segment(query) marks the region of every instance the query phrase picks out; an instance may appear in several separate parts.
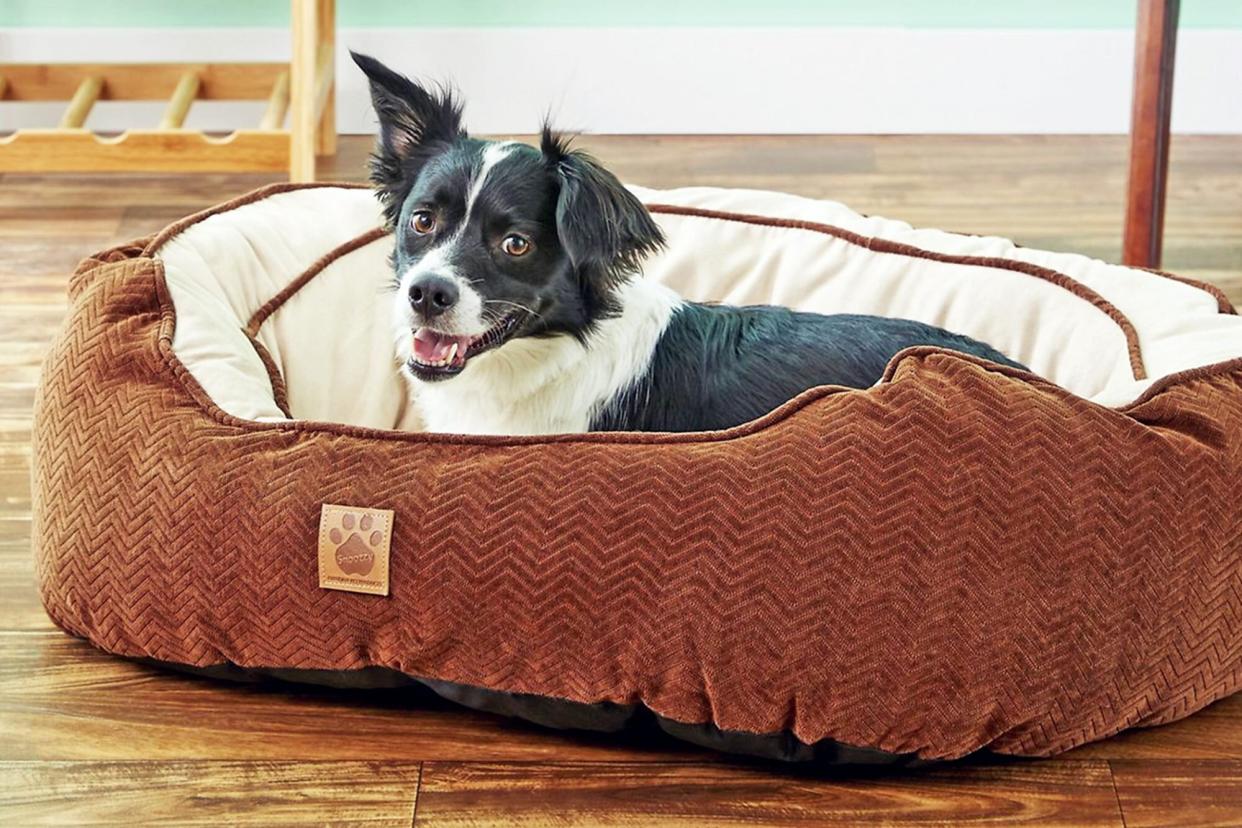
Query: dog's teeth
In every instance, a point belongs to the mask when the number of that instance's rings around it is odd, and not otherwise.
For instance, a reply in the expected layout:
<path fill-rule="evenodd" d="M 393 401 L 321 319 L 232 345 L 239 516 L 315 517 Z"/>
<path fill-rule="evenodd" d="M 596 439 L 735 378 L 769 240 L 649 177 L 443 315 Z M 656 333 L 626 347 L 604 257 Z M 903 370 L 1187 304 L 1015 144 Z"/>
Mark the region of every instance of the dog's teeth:
<path fill-rule="evenodd" d="M 445 362 L 449 362 L 453 361 L 456 356 L 458 349 L 458 343 L 454 342 L 445 358 Z"/>

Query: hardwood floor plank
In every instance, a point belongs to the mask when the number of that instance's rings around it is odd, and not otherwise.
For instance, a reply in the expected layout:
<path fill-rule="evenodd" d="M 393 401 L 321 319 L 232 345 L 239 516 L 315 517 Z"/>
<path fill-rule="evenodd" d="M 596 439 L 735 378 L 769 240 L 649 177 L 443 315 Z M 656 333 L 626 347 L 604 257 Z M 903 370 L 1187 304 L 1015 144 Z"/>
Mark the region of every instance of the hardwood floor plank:
<path fill-rule="evenodd" d="M 0 761 L 0 823 L 13 826 L 174 824 L 189 826 L 347 825 L 410 826 L 418 784 L 419 764 L 407 762 L 24 762 Z"/>
<path fill-rule="evenodd" d="M 20 207 L 0 207 L 0 239 L 13 238 L 35 238 L 47 241 L 50 228 L 57 234 L 66 231 L 69 236 L 75 238 L 99 237 L 106 238 L 114 234 L 120 220 L 122 211 L 118 207 L 41 205 L 26 204 Z"/>
<path fill-rule="evenodd" d="M 1234 759 L 1242 760 L 1242 694 L 1235 694 L 1203 709 L 1182 720 L 1164 726 L 1126 731 L 1109 739 L 1083 746 L 1064 756 L 1075 759 L 1203 759 L 1207 760 Z"/>
<path fill-rule="evenodd" d="M 0 596 L 4 596 L 4 600 L 0 601 L 0 632 L 13 631 L 49 631 L 55 629 L 44 610 L 37 593 L 33 559 L 30 544 L 30 520 L 28 516 L 8 517 L 0 513 Z"/>
<path fill-rule="evenodd" d="M 154 234 L 185 215 L 183 208 L 175 206 L 145 206 L 131 207 L 126 209 L 111 241 L 117 243 L 138 239 Z"/>
<path fill-rule="evenodd" d="M 489 820 L 510 826 L 843 825 L 880 824 L 890 826 L 974 825 L 1115 826 L 1122 825 L 1107 763 L 1047 761 L 990 765 L 958 765 L 898 773 L 844 774 L 793 772 L 787 767 L 724 765 L 712 767 L 622 763 L 552 764 L 426 763 L 420 787 L 417 825 L 438 828 L 487 824 Z"/>
<path fill-rule="evenodd" d="M 556 731 L 462 708 L 419 690 L 338 691 L 276 682 L 256 685 L 201 679 L 112 657 L 57 631 L 0 634 L 0 757 L 29 760 L 230 759 L 518 760 L 591 759 L 626 761 L 719 761 L 720 756 L 658 734 L 597 735 Z"/>
<path fill-rule="evenodd" d="M 1145 761 L 1120 760 L 1111 762 L 1118 797 L 1127 828 L 1155 828 L 1159 826 L 1178 826 L 1182 828 L 1242 825 L 1242 761 Z"/>
<path fill-rule="evenodd" d="M 157 174 L 29 174 L 7 173 L 0 176 L 0 208 L 26 208 L 33 205 L 70 207 L 87 203 L 97 208 L 110 207 L 126 208 L 135 205 L 159 205 L 183 208 L 183 215 L 210 204 L 224 200 L 246 190 L 287 179 L 280 174 L 195 174 L 179 175 Z M 345 142 L 358 144 L 353 148 L 358 160 L 366 155 L 363 147 L 370 141 L 359 138 Z"/>
<path fill-rule="evenodd" d="M 29 419 L 6 418 L 4 409 L 0 407 L 0 492 L 4 492 L 0 499 L 0 566 L 9 558 L 30 559 L 31 492 L 30 487 L 31 452 Z M 28 404 L 27 396 L 33 396 L 33 389 L 21 389 L 8 394 L 11 390 L 0 384 L 0 406 L 15 400 L 17 405 Z"/>

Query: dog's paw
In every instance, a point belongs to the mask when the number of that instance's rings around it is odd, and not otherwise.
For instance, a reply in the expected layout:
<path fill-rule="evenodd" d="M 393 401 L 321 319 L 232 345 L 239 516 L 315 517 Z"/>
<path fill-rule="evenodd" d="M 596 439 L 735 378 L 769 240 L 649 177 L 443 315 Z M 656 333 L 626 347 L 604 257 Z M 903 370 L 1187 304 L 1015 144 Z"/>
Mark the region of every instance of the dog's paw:
<path fill-rule="evenodd" d="M 371 515 L 363 514 L 360 518 L 353 513 L 345 512 L 340 515 L 340 526 L 331 528 L 328 534 L 330 541 L 336 545 L 335 553 L 335 561 L 340 570 L 347 575 L 360 576 L 367 576 L 374 566 L 378 552 L 383 541 L 383 533 L 374 526 L 374 521 Z"/>

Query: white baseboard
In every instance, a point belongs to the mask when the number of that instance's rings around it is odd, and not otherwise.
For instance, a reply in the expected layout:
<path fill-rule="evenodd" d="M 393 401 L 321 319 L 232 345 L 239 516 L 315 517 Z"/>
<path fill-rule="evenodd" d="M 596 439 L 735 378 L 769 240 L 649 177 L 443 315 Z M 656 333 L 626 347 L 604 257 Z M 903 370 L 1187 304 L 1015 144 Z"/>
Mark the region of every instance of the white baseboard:
<path fill-rule="evenodd" d="M 343 29 L 338 32 L 338 129 L 344 133 L 371 133 L 373 121 L 363 78 L 347 57 L 345 47 L 367 52 L 414 76 L 453 81 L 466 98 L 468 127 L 479 133 L 531 132 L 546 110 L 562 128 L 601 133 L 1116 133 L 1128 131 L 1134 33 L 1128 30 L 946 30 L 790 28 L 656 28 L 509 28 Z M 286 29 L 100 29 L 0 28 L 0 61 L 283 60 L 290 54 Z M 1173 130 L 1188 133 L 1242 133 L 1242 30 L 1185 30 L 1179 35 Z M 263 104 L 195 104 L 188 125 L 201 129 L 256 124 Z M 157 121 L 163 104 L 103 103 L 87 124 L 95 129 L 110 130 Z M 0 103 L 0 129 L 53 124 L 63 104 L 25 105 Z"/>

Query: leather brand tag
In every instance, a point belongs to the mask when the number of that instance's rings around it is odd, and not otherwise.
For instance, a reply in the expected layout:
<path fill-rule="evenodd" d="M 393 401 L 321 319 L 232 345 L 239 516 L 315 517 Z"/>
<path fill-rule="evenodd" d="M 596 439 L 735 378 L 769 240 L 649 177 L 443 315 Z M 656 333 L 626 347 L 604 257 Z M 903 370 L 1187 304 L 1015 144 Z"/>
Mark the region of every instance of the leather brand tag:
<path fill-rule="evenodd" d="M 323 588 L 386 596 L 389 592 L 389 558 L 393 519 L 393 511 L 341 505 L 324 504 L 321 509 L 318 539 L 318 560 L 319 586 Z"/>

